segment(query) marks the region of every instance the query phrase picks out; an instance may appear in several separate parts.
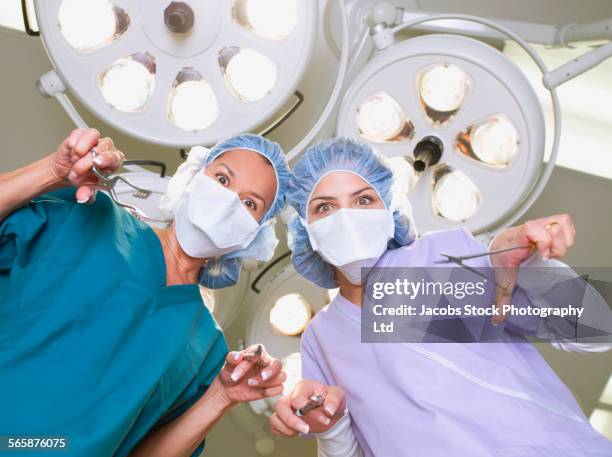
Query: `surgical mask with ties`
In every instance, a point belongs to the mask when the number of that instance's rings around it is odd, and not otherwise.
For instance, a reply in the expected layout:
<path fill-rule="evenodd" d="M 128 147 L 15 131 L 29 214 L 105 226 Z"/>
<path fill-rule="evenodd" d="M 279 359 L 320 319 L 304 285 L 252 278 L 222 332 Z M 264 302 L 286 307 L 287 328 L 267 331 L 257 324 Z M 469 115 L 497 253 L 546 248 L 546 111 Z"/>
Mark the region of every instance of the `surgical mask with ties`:
<path fill-rule="evenodd" d="M 177 240 L 183 251 L 191 257 L 200 258 L 220 257 L 222 255 L 244 249 L 254 240 L 261 226 L 249 212 L 236 193 L 201 172 L 193 177 L 180 199 L 175 212 L 175 225 Z"/>
<path fill-rule="evenodd" d="M 313 250 L 319 253 L 324 260 L 340 269 L 350 283 L 357 285 L 362 284 L 362 268 L 368 269 L 374 266 L 387 248 L 387 242 L 394 237 L 395 224 L 392 212 L 386 209 L 347 209 L 343 208 L 324 218 L 309 224 L 302 218 L 302 223 L 306 227 Z"/>

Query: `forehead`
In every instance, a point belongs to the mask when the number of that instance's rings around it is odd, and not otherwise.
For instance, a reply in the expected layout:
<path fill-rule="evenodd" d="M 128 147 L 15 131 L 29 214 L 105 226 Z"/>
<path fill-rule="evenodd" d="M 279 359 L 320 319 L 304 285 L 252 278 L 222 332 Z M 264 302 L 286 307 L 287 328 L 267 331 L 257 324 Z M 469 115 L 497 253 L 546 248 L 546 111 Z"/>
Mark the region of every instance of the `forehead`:
<path fill-rule="evenodd" d="M 254 150 L 237 148 L 225 151 L 218 155 L 210 164 L 215 164 L 224 161 L 230 161 L 233 163 L 244 160 L 248 162 L 254 162 L 259 161 L 267 165 L 272 166 L 272 163 L 262 154 Z"/>
<path fill-rule="evenodd" d="M 346 170 L 337 170 L 323 175 L 315 185 L 309 198 L 309 202 L 313 198 L 322 195 L 333 197 L 341 197 L 352 193 L 365 187 L 371 187 L 371 185 L 362 177 L 356 173 Z"/>

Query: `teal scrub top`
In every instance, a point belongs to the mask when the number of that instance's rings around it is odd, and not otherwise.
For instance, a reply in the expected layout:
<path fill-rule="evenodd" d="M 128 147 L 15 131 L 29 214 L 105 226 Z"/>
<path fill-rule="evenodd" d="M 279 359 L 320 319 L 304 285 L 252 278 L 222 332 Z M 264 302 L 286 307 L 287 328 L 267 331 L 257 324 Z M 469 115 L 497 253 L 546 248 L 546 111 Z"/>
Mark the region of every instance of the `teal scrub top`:
<path fill-rule="evenodd" d="M 95 457 L 124 456 L 153 428 L 173 420 L 200 398 L 220 370 L 227 352 L 225 337 L 203 302 L 197 285 L 166 286 L 165 262 L 161 245 L 155 233 L 100 193 L 95 204 L 83 205 L 75 203 L 73 188 L 39 196 L 0 222 L 0 435 L 19 437 L 66 437 L 69 443 L 68 455 Z"/>

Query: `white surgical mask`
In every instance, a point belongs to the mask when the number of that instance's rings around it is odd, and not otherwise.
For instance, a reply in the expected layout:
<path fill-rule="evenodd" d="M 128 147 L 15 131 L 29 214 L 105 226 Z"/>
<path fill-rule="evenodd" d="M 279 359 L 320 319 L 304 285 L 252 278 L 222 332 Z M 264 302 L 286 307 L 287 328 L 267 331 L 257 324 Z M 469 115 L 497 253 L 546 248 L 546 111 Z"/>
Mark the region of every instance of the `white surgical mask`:
<path fill-rule="evenodd" d="M 357 285 L 362 283 L 361 268 L 370 268 L 375 265 L 378 260 L 386 250 L 388 241 L 393 238 L 395 226 L 392 212 L 386 209 L 340 209 L 331 215 L 310 224 L 303 220 L 302 221 L 307 230 L 313 249 L 320 254 L 325 261 L 339 268 L 350 282 Z"/>
<path fill-rule="evenodd" d="M 175 212 L 175 225 L 177 240 L 183 251 L 192 257 L 201 258 L 219 257 L 224 254 L 237 251 L 246 248 L 256 236 L 261 226 L 245 207 L 237 194 L 201 172 L 199 172 L 189 183 L 180 199 Z"/>

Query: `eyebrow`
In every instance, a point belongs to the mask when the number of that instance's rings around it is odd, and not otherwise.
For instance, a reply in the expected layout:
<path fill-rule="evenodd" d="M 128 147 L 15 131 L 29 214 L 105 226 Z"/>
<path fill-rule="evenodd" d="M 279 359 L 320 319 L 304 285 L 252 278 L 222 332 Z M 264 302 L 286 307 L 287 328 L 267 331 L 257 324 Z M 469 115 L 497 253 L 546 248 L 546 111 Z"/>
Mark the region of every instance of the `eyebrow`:
<path fill-rule="evenodd" d="M 337 198 L 332 196 L 318 196 L 313 198 L 310 200 L 310 204 L 317 200 L 321 199 L 322 200 L 337 200 Z M 372 186 L 367 186 L 354 192 L 349 195 L 353 197 L 367 190 L 373 190 Z"/>
<path fill-rule="evenodd" d="M 235 177 L 235 173 L 233 171 L 229 166 L 222 162 L 217 165 L 222 166 L 227 170 L 228 174 L 232 177 Z"/>
<path fill-rule="evenodd" d="M 374 189 L 370 186 L 367 186 L 363 188 L 352 193 L 351 192 L 351 196 L 355 196 L 367 190 L 372 190 Z"/>
<path fill-rule="evenodd" d="M 259 194 L 253 191 L 250 191 L 251 196 L 255 198 L 256 199 L 260 200 L 265 210 L 266 203 L 265 199 L 259 195 Z"/>

